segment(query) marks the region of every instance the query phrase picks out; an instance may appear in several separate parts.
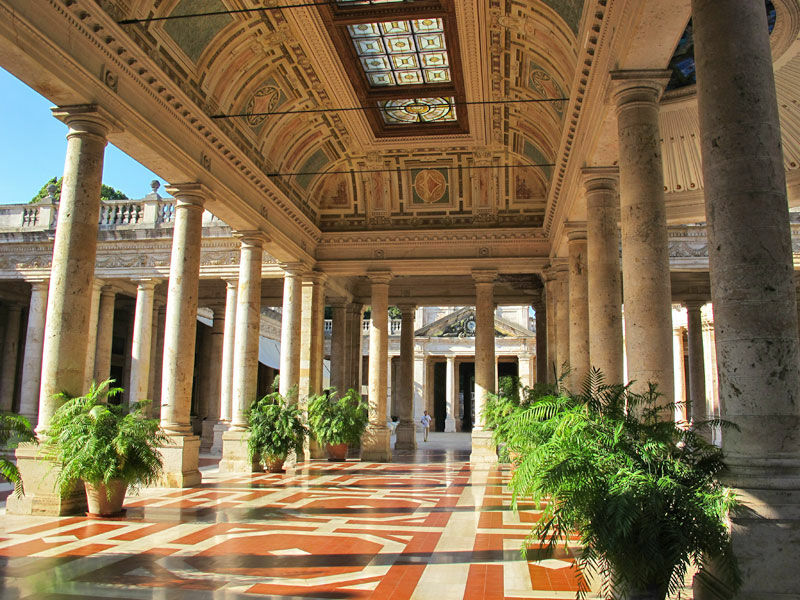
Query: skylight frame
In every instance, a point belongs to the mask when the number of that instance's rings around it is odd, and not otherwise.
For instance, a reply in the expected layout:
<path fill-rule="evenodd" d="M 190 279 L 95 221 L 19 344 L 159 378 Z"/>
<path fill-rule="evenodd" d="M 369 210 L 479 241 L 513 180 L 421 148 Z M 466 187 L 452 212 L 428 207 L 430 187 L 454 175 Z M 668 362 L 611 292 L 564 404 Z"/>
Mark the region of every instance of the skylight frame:
<path fill-rule="evenodd" d="M 366 108 L 365 115 L 377 137 L 455 134 L 469 133 L 467 110 L 458 104 L 464 102 L 465 98 L 456 22 L 453 0 L 411 0 L 342 6 L 337 0 L 332 0 L 327 4 L 317 6 L 361 104 Z M 367 75 L 348 30 L 348 25 L 394 21 L 411 21 L 428 17 L 441 19 L 442 23 L 450 73 L 450 82 L 376 86 L 371 86 Z M 377 103 L 385 101 L 424 98 L 443 98 L 454 98 L 456 119 L 452 121 L 394 124 L 386 123 Z"/>

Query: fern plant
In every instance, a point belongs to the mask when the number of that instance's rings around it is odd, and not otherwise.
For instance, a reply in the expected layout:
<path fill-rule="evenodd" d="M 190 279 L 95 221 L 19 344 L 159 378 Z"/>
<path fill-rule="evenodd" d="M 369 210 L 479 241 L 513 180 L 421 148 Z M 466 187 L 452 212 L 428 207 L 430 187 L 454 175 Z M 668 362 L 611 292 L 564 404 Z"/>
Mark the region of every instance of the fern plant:
<path fill-rule="evenodd" d="M 725 578 L 732 589 L 738 588 L 740 577 L 730 544 L 726 515 L 736 502 L 732 492 L 718 483 L 716 476 L 725 469 L 721 450 L 707 443 L 696 431 L 677 425 L 670 417 L 675 407 L 662 403 L 654 384 L 643 395 L 632 392 L 628 386 L 603 384 L 601 375 L 593 370 L 581 394 L 545 397 L 512 417 L 513 441 L 526 449 L 511 482 L 515 507 L 519 499 L 532 498 L 544 509 L 528 540 L 538 556 L 545 556 L 577 530 L 583 550 L 577 562 L 584 571 L 601 575 L 604 597 L 657 600 L 679 593 L 690 564 L 702 570 L 712 561 L 716 575 Z"/>
<path fill-rule="evenodd" d="M 11 451 L 21 443 L 28 442 L 38 443 L 32 427 L 28 419 L 20 415 L 9 413 L 0 413 L 0 447 L 7 451 Z M 0 475 L 9 482 L 14 484 L 16 494 L 24 493 L 23 483 L 15 463 L 0 455 Z"/>
<path fill-rule="evenodd" d="M 147 418 L 144 410 L 150 401 L 138 402 L 128 407 L 105 404 L 107 399 L 117 396 L 122 390 L 110 387 L 111 379 L 98 384 L 93 383 L 84 396 L 72 397 L 62 393 L 57 397 L 64 402 L 54 414 L 44 437 L 45 448 L 61 466 L 56 479 L 59 492 L 63 495 L 68 493 L 76 481 L 82 480 L 93 485 L 108 484 L 111 480 L 122 479 L 134 488 L 155 483 L 163 467 L 163 460 L 159 448 L 169 441 L 156 420 Z"/>
<path fill-rule="evenodd" d="M 358 393 L 353 389 L 349 389 L 346 394 L 337 399 L 337 394 L 335 390 L 329 389 L 322 394 L 312 397 L 309 401 L 308 409 L 310 430 L 318 443 L 333 445 L 341 444 L 358 445 L 368 422 L 368 412 L 366 404 Z"/>
<path fill-rule="evenodd" d="M 292 449 L 299 455 L 303 450 L 303 443 L 307 430 L 303 420 L 303 411 L 276 390 L 255 402 L 250 408 L 248 415 L 250 434 L 248 441 L 248 448 L 252 459 L 285 459 Z M 288 394 L 296 396 L 296 387 Z"/>

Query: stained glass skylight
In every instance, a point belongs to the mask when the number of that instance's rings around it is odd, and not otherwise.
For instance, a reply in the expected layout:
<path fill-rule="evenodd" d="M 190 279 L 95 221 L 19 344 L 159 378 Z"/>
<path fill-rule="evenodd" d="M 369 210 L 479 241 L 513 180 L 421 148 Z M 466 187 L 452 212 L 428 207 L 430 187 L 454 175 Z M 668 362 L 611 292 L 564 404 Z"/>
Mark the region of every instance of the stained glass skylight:
<path fill-rule="evenodd" d="M 454 97 L 439 97 L 437 98 L 414 98 L 379 101 L 378 106 L 386 124 L 436 123 L 457 121 Z"/>
<path fill-rule="evenodd" d="M 347 29 L 370 86 L 377 87 L 447 83 L 451 81 L 450 63 L 447 50 L 442 18 L 423 18 L 417 19 L 348 25 Z"/>

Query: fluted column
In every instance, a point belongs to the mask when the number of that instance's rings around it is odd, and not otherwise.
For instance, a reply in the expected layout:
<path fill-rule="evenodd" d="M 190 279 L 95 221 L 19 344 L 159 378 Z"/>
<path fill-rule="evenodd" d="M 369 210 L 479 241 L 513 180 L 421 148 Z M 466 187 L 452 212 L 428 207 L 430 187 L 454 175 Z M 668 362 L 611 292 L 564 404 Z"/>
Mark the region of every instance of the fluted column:
<path fill-rule="evenodd" d="M 138 281 L 132 343 L 130 383 L 128 390 L 128 397 L 131 402 L 137 402 L 147 398 L 150 373 L 152 341 L 152 326 L 155 280 L 149 279 Z"/>
<path fill-rule="evenodd" d="M 590 365 L 602 371 L 606 383 L 613 384 L 623 383 L 623 343 L 621 301 L 621 280 L 617 218 L 618 197 L 616 187 L 618 172 L 617 168 L 588 168 L 583 170 L 587 207 L 587 253 L 589 321 L 589 347 Z"/>
<path fill-rule="evenodd" d="M 96 383 L 101 383 L 110 377 L 111 359 L 116 291 L 112 286 L 105 285 L 101 289 L 99 305 L 94 371 L 93 379 Z M 122 382 L 115 382 L 117 386 Z"/>
<path fill-rule="evenodd" d="M 34 423 L 38 408 L 38 399 L 41 382 L 41 369 L 48 288 L 49 284 L 48 280 L 31 282 L 31 294 L 28 317 L 20 394 L 20 402 L 19 413 Z"/>
<path fill-rule="evenodd" d="M 540 297 L 533 303 L 535 313 L 536 333 L 536 383 L 546 383 L 548 380 L 548 353 L 549 349 L 548 342 L 549 330 L 548 315 L 546 305 L 547 303 L 544 298 Z"/>
<path fill-rule="evenodd" d="M 341 301 L 331 303 L 332 318 L 330 369 L 330 386 L 336 389 L 339 394 L 344 394 L 347 390 L 349 375 L 346 371 L 349 364 L 348 357 L 349 339 L 347 333 L 347 318 L 346 303 Z"/>
<path fill-rule="evenodd" d="M 485 430 L 485 418 L 484 411 L 488 394 L 496 391 L 495 375 L 496 371 L 494 314 L 494 283 L 498 272 L 489 270 L 476 270 L 472 272 L 476 293 L 475 318 L 476 325 L 475 334 L 475 420 L 472 431 L 472 450 L 469 462 L 478 465 L 494 464 L 497 460 L 496 451 L 491 438 L 491 431 Z"/>
<path fill-rule="evenodd" d="M 625 313 L 625 342 L 627 347 L 628 379 L 635 382 L 633 390 L 646 390 L 648 382 L 656 383 L 662 395 L 661 401 L 665 405 L 672 403 L 674 386 L 672 348 L 671 297 L 664 183 L 658 115 L 658 100 L 671 74 L 667 71 L 618 71 L 612 73 L 618 125 L 623 284 Z M 663 418 L 672 418 L 666 411 Z"/>
<path fill-rule="evenodd" d="M 94 379 L 99 315 L 99 308 L 101 291 L 106 282 L 95 278 L 92 284 L 90 311 L 88 317 L 89 324 L 88 327 L 87 350 L 84 371 L 84 387 L 88 389 L 89 386 Z"/>
<path fill-rule="evenodd" d="M 389 325 L 388 312 L 389 283 L 392 277 L 390 272 L 374 272 L 369 274 L 371 286 L 371 319 L 369 345 L 369 371 L 368 384 L 369 424 L 362 440 L 361 460 L 387 462 L 391 460 L 390 431 L 387 425 L 387 372 Z"/>
<path fill-rule="evenodd" d="M 568 237 L 569 261 L 569 353 L 571 370 L 570 374 L 571 390 L 576 391 L 580 390 L 589 371 L 589 320 L 588 297 L 587 250 L 586 229 L 577 229 L 569 232 Z"/>
<path fill-rule="evenodd" d="M 324 292 L 326 276 L 319 272 L 312 272 L 305 275 L 302 282 L 301 340 L 300 351 L 300 370 L 299 374 L 300 388 L 299 400 L 304 404 L 308 397 L 322 392 L 322 370 L 324 334 L 324 318 L 325 296 Z"/>
<path fill-rule="evenodd" d="M 84 393 L 84 374 L 87 350 L 89 314 L 96 249 L 104 152 L 108 133 L 113 124 L 109 114 L 93 104 L 54 108 L 53 114 L 68 125 L 66 159 L 54 242 L 43 347 L 42 370 L 37 429 L 40 433 L 48 427 L 51 417 L 61 402 L 53 396 L 61 392 L 76 396 Z M 37 459 L 37 449 L 23 445 L 16 451 L 17 461 L 25 486 L 25 496 L 17 498 L 10 496 L 6 507 L 9 513 L 64 514 L 72 510 L 80 510 L 86 505 L 81 493 L 60 499 L 55 492 L 55 473 L 49 462 Z"/>
<path fill-rule="evenodd" d="M 298 264 L 284 265 L 284 287 L 281 330 L 280 380 L 279 389 L 280 393 L 285 396 L 296 386 L 299 390 L 301 318 L 302 310 L 302 266 Z"/>
<path fill-rule="evenodd" d="M 219 422 L 214 428 L 214 441 L 212 445 L 212 452 L 222 452 L 222 435 L 229 429 L 232 415 L 232 395 L 233 371 L 237 304 L 238 282 L 234 279 L 227 279 L 226 284 L 226 298 L 224 318 L 224 329 L 222 347 L 222 360 L 220 378 L 220 413 Z"/>
<path fill-rule="evenodd" d="M 220 472 L 226 473 L 239 472 L 252 472 L 260 470 L 260 461 L 251 459 L 247 448 L 248 430 L 247 411 L 257 395 L 257 384 L 261 305 L 261 269 L 263 254 L 264 235 L 258 231 L 237 233 L 240 243 L 240 253 L 236 319 L 236 329 L 233 358 L 232 403 L 231 428 L 223 434 L 223 448 Z"/>
<path fill-rule="evenodd" d="M 705 302 L 701 300 L 683 302 L 687 311 L 687 338 L 689 387 L 687 398 L 689 404 L 687 417 L 694 423 L 703 421 L 709 418 L 706 403 L 705 375 L 701 309 Z"/>
<path fill-rule="evenodd" d="M 201 184 L 190 183 L 168 187 L 167 191 L 175 197 L 174 227 L 167 300 L 162 373 L 161 424 L 170 438 L 170 445 L 162 449 L 165 461 L 163 484 L 168 487 L 188 487 L 200 483 L 201 477 L 198 468 L 200 439 L 191 432 L 190 411 L 194 367 L 201 245 L 203 205 L 207 192 Z"/>
<path fill-rule="evenodd" d="M 729 469 L 726 481 L 735 486 L 741 506 L 732 516 L 733 547 L 745 580 L 736 598 L 755 600 L 798 598 L 796 556 L 789 549 L 797 547 L 800 528 L 800 382 L 797 314 L 781 132 L 767 23 L 763 4 L 744 0 L 692 0 L 697 78 L 697 91 L 708 238 L 711 293 L 714 314 L 722 417 L 737 423 L 739 430 L 724 432 L 723 447 Z"/>
<path fill-rule="evenodd" d="M 567 264 L 561 263 L 555 267 L 555 287 L 556 295 L 555 299 L 556 309 L 557 350 L 556 354 L 558 378 L 562 378 L 566 370 L 570 368 L 570 348 L 569 350 L 570 336 L 569 299 L 569 286 L 568 281 L 569 273 Z M 562 380 L 562 384 L 567 384 L 566 380 Z"/>
<path fill-rule="evenodd" d="M 444 426 L 444 433 L 450 433 L 455 432 L 455 416 L 456 391 L 455 366 L 455 356 L 447 356 L 446 361 L 446 414 Z"/>
<path fill-rule="evenodd" d="M 414 387 L 414 321 L 416 306 L 409 304 L 402 304 L 397 306 L 401 312 L 401 333 L 397 397 L 399 422 L 396 431 L 396 437 L 395 448 L 405 450 L 416 450 L 416 441 L 413 405 Z"/>

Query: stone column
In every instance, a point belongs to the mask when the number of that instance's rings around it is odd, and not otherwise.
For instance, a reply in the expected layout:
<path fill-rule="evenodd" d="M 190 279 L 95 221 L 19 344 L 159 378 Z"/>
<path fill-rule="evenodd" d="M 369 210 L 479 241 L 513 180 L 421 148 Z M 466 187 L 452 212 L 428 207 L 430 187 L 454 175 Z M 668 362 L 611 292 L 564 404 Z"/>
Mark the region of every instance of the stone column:
<path fill-rule="evenodd" d="M 590 364 L 603 372 L 606 384 L 623 384 L 623 345 L 621 299 L 621 281 L 617 216 L 618 201 L 616 187 L 618 169 L 614 168 L 588 168 L 583 170 L 587 207 L 587 251 L 589 318 L 589 348 Z"/>
<path fill-rule="evenodd" d="M 455 356 L 447 356 L 446 361 L 446 415 L 444 429 L 445 433 L 455 432 L 455 414 L 456 392 L 455 367 Z"/>
<path fill-rule="evenodd" d="M 729 470 L 726 481 L 735 486 L 742 507 L 732 515 L 733 548 L 744 576 L 743 586 L 736 598 L 755 600 L 798 598 L 796 556 L 789 550 L 800 542 L 800 383 L 797 311 L 793 277 L 792 253 L 780 126 L 767 24 L 763 4 L 744 0 L 692 0 L 697 72 L 697 92 L 707 221 L 711 291 L 714 314 L 722 417 L 736 423 L 740 430 L 724 432 L 723 445 Z"/>
<path fill-rule="evenodd" d="M 588 299 L 587 248 L 586 229 L 571 230 L 568 235 L 569 263 L 569 331 L 570 383 L 572 391 L 577 392 L 581 390 L 590 368 L 589 355 L 589 318 Z"/>
<path fill-rule="evenodd" d="M 198 467 L 200 438 L 193 434 L 190 422 L 190 412 L 194 365 L 201 247 L 203 204 L 208 191 L 200 184 L 190 183 L 168 187 L 167 191 L 175 197 L 174 227 L 167 301 L 162 373 L 161 424 L 170 438 L 170 445 L 162 449 L 164 460 L 164 472 L 162 484 L 167 487 L 190 487 L 200 483 L 201 477 Z"/>
<path fill-rule="evenodd" d="M 214 428 L 214 440 L 211 451 L 217 453 L 222 451 L 222 435 L 229 429 L 232 415 L 232 391 L 236 320 L 238 281 L 230 278 L 226 283 L 226 296 L 222 353 L 222 359 L 220 379 L 220 413 L 219 422 Z"/>
<path fill-rule="evenodd" d="M 556 377 L 556 373 L 560 368 L 557 361 L 557 348 L 558 344 L 557 329 L 557 300 L 559 284 L 554 271 L 550 266 L 543 273 L 545 285 L 545 311 L 547 323 L 546 340 L 547 340 L 546 369 L 546 381 L 549 383 L 555 383 Z"/>
<path fill-rule="evenodd" d="M 396 437 L 395 448 L 405 450 L 416 450 L 415 422 L 413 406 L 414 388 L 414 321 L 416 306 L 408 304 L 398 305 L 402 316 L 397 398 L 399 422 L 396 431 Z"/>
<path fill-rule="evenodd" d="M 673 401 L 673 372 L 670 273 L 660 136 L 658 120 L 658 100 L 671 74 L 667 71 L 612 71 L 618 124 L 623 283 L 625 314 L 625 342 L 627 347 L 628 379 L 636 382 L 633 389 L 639 391 L 646 390 L 649 381 L 657 384 L 665 406 Z"/>
<path fill-rule="evenodd" d="M 32 281 L 23 364 L 19 413 L 34 423 L 38 408 L 38 400 L 41 381 L 41 369 L 48 287 L 48 280 Z"/>
<path fill-rule="evenodd" d="M 687 398 L 689 405 L 687 409 L 687 418 L 694 423 L 709 419 L 706 403 L 704 356 L 702 329 L 701 309 L 705 302 L 701 300 L 684 301 L 687 310 L 688 360 L 689 387 Z"/>
<path fill-rule="evenodd" d="M 220 472 L 225 473 L 243 472 L 249 473 L 261 470 L 259 459 L 251 459 L 247 448 L 248 432 L 247 411 L 257 395 L 257 383 L 261 306 L 261 269 L 263 254 L 264 237 L 261 232 L 239 232 L 235 235 L 240 239 L 240 253 L 236 319 L 236 331 L 233 358 L 232 403 L 231 427 L 222 437 L 223 443 L 222 459 L 220 463 Z"/>
<path fill-rule="evenodd" d="M 548 380 L 548 357 L 549 347 L 548 343 L 549 331 L 548 316 L 545 299 L 540 297 L 533 304 L 535 313 L 536 331 L 536 378 L 535 382 L 545 384 Z"/>
<path fill-rule="evenodd" d="M 165 326 L 166 306 L 159 301 L 154 301 L 153 330 L 152 337 L 154 344 L 151 349 L 150 388 L 149 396 L 154 401 L 151 406 L 150 415 L 154 418 L 160 419 L 161 409 L 161 393 L 163 353 Z"/>
<path fill-rule="evenodd" d="M 675 422 L 688 421 L 688 416 L 685 410 L 685 403 L 687 399 L 685 384 L 686 378 L 684 363 L 683 336 L 684 329 L 676 326 L 673 330 L 673 370 L 675 383 L 673 396 L 676 403 L 684 403 L 684 405 L 675 407 L 673 415 Z"/>
<path fill-rule="evenodd" d="M 94 378 L 98 327 L 100 295 L 105 282 L 95 278 L 93 281 L 92 287 L 87 344 L 87 349 L 84 373 L 84 386 L 87 390 Z"/>
<path fill-rule="evenodd" d="M 534 381 L 531 372 L 532 355 L 528 352 L 520 352 L 518 355 L 518 376 L 519 384 L 524 387 L 530 387 Z"/>
<path fill-rule="evenodd" d="M 322 385 L 324 329 L 324 310 L 325 304 L 324 285 L 326 277 L 323 273 L 317 272 L 307 273 L 302 282 L 300 366 L 299 378 L 300 382 L 299 400 L 305 406 L 308 397 L 322 392 Z"/>
<path fill-rule="evenodd" d="M 363 329 L 362 330 L 364 306 L 360 304 L 354 303 L 348 307 L 348 331 L 350 338 L 350 355 L 348 361 L 349 367 L 348 384 L 348 388 L 352 387 L 357 393 L 361 394 L 362 386 L 362 351 Z"/>
<path fill-rule="evenodd" d="M 21 305 L 14 303 L 9 306 L 7 314 L 7 323 L 4 338 L 2 367 L 0 367 L 0 411 L 10 412 L 12 408 L 17 372 L 17 361 L 19 350 L 19 342 L 21 323 Z"/>
<path fill-rule="evenodd" d="M 152 343 L 154 288 L 157 282 L 151 279 L 137 281 L 137 293 L 132 343 L 130 383 L 128 390 L 128 397 L 130 402 L 136 402 L 147 399 L 150 370 Z"/>
<path fill-rule="evenodd" d="M 302 267 L 298 264 L 284 265 L 284 288 L 282 312 L 281 338 L 280 375 L 279 391 L 285 397 L 295 387 L 299 389 L 301 318 L 302 302 Z"/>
<path fill-rule="evenodd" d="M 76 397 L 83 393 L 92 284 L 95 263 L 104 149 L 112 122 L 108 113 L 93 105 L 54 108 L 53 114 L 68 125 L 66 159 L 54 242 L 43 347 L 42 370 L 37 429 L 40 433 L 48 427 L 51 417 L 61 403 L 53 397 L 61 391 Z M 60 515 L 86 507 L 83 491 L 61 499 L 55 491 L 55 473 L 50 461 L 37 459 L 37 448 L 27 445 L 16 449 L 17 463 L 25 485 L 25 495 L 21 497 L 10 496 L 7 503 L 8 513 Z"/>
<path fill-rule="evenodd" d="M 489 270 L 475 270 L 472 274 L 475 282 L 476 294 L 475 319 L 476 323 L 475 338 L 475 421 L 472 432 L 472 451 L 470 457 L 470 462 L 477 465 L 487 465 L 497 463 L 496 449 L 491 438 L 491 431 L 484 429 L 485 418 L 483 413 L 488 394 L 496 391 L 495 371 L 496 367 L 495 351 L 494 304 L 494 283 L 498 272 Z"/>
<path fill-rule="evenodd" d="M 208 400 L 208 416 L 202 423 L 201 448 L 212 450 L 214 439 L 214 434 L 220 422 L 220 408 L 221 376 L 223 356 L 223 345 L 225 318 L 225 303 L 211 304 L 213 315 L 212 327 L 208 335 L 208 374 L 206 382 L 207 388 L 206 393 Z"/>
<path fill-rule="evenodd" d="M 555 271 L 556 281 L 555 291 L 556 315 L 557 345 L 556 362 L 558 377 L 560 380 L 564 375 L 565 371 L 569 368 L 570 353 L 569 349 L 570 337 L 568 265 L 562 263 L 557 266 Z M 564 378 L 561 384 L 566 386 L 567 382 Z"/>
<path fill-rule="evenodd" d="M 386 419 L 387 407 L 387 372 L 389 325 L 388 312 L 389 283 L 392 277 L 390 272 L 374 272 L 369 274 L 371 285 L 371 319 L 369 345 L 369 373 L 368 382 L 369 424 L 362 440 L 361 459 L 366 461 L 391 462 L 390 433 Z"/>
<path fill-rule="evenodd" d="M 98 384 L 106 380 L 110 377 L 114 316 L 116 290 L 111 286 L 102 286 L 100 297 L 96 343 L 95 362 L 93 380 Z M 119 386 L 122 382 L 115 382 Z"/>
<path fill-rule="evenodd" d="M 347 359 L 348 353 L 349 343 L 347 327 L 347 316 L 346 305 L 344 301 L 339 301 L 331 304 L 332 318 L 330 372 L 331 376 L 330 385 L 340 394 L 346 393 L 348 384 L 349 373 L 346 373 L 349 362 Z"/>

